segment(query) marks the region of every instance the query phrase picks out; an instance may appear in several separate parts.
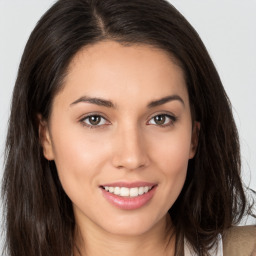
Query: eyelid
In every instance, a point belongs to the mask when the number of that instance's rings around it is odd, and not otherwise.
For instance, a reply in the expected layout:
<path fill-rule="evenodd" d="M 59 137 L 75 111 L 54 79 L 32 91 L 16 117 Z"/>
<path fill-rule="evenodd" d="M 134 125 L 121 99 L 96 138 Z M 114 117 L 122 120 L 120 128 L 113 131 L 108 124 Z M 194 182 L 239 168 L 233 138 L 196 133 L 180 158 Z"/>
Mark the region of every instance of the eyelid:
<path fill-rule="evenodd" d="M 148 118 L 147 125 L 154 125 L 160 127 L 166 127 L 174 125 L 174 124 L 178 119 L 178 117 L 172 113 L 168 112 L 160 112 L 158 113 L 154 113 L 154 115 L 152 115 Z M 155 124 L 149 124 L 149 122 L 154 118 L 158 116 L 165 116 L 169 118 L 170 120 L 171 118 L 171 124 L 165 124 L 161 125 Z"/>
<path fill-rule="evenodd" d="M 168 116 L 173 119 L 178 119 L 177 115 L 171 112 L 167 111 L 158 111 L 154 113 L 149 115 L 147 119 L 149 120 L 157 116 L 162 115 Z"/>
<path fill-rule="evenodd" d="M 108 119 L 103 113 L 99 112 L 92 112 L 82 116 L 78 119 L 81 124 L 89 128 L 103 128 L 107 125 L 110 125 L 111 123 Z M 158 112 L 160 113 L 155 113 L 149 117 L 148 118 L 147 125 L 154 125 L 160 127 L 166 127 L 174 125 L 174 124 L 178 119 L 178 118 L 175 114 L 168 112 Z M 96 125 L 90 125 L 84 122 L 86 121 L 83 120 L 93 116 L 97 116 L 103 119 L 107 122 L 106 124 Z M 171 124 L 149 124 L 150 121 L 157 116 L 165 116 L 170 119 Z"/>
<path fill-rule="evenodd" d="M 87 127 L 91 129 L 96 128 L 105 128 L 103 127 L 112 123 L 108 120 L 109 119 L 105 117 L 104 114 L 97 112 L 92 112 L 87 114 L 86 114 L 79 118 L 79 121 L 82 125 L 83 126 Z M 90 125 L 86 123 L 85 122 L 86 119 L 91 117 L 93 116 L 97 116 L 103 119 L 107 122 L 107 124 L 97 125 Z"/>
<path fill-rule="evenodd" d="M 88 117 L 93 116 L 99 116 L 103 118 L 108 121 L 109 121 L 107 116 L 103 113 L 102 112 L 94 111 L 96 112 L 91 112 L 85 113 L 79 116 L 77 119 L 79 121 L 83 120 Z"/>

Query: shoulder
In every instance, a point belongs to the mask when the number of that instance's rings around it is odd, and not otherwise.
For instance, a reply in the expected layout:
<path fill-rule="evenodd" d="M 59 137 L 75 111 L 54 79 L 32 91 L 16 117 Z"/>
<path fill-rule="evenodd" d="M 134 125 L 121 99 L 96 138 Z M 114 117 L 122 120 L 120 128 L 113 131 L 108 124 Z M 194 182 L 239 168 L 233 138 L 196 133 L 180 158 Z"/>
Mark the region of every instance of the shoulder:
<path fill-rule="evenodd" d="M 224 256 L 256 256 L 256 226 L 234 226 L 225 231 L 223 235 L 223 250 Z"/>

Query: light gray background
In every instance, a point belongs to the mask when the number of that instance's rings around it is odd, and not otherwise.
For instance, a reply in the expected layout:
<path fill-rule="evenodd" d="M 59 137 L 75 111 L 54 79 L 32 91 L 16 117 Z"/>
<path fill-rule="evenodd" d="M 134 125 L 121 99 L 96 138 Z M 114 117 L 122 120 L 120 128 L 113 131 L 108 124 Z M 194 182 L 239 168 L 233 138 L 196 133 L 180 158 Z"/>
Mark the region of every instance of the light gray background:
<path fill-rule="evenodd" d="M 204 42 L 218 70 L 226 90 L 231 100 L 237 125 L 240 133 L 240 137 L 242 153 L 242 165 L 244 183 L 255 190 L 256 188 L 256 70 L 256 0 L 169 0 L 188 20 L 196 29 Z M 0 178 L 2 177 L 3 169 L 3 153 L 9 113 L 10 101 L 20 59 L 26 42 L 30 34 L 36 23 L 41 16 L 55 1 L 51 0 L 0 0 Z"/>

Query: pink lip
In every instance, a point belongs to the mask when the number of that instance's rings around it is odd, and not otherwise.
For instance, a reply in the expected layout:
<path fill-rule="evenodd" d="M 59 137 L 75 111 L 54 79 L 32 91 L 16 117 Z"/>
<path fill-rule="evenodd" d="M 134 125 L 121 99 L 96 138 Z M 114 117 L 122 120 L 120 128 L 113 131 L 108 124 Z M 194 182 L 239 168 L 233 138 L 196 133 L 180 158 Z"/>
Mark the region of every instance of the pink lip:
<path fill-rule="evenodd" d="M 157 187 L 156 184 L 152 184 L 143 182 L 135 183 L 126 183 L 120 182 L 122 183 L 114 183 L 103 186 L 123 187 L 127 187 L 129 188 L 133 187 L 148 186 L 153 186 L 153 188 L 148 192 L 142 195 L 135 197 L 122 197 L 111 193 L 107 191 L 101 186 L 102 193 L 108 202 L 120 209 L 127 210 L 134 210 L 142 207 L 148 203 L 151 200 L 155 193 Z"/>
<path fill-rule="evenodd" d="M 125 187 L 129 188 L 136 187 L 142 187 L 147 186 L 151 187 L 156 185 L 156 183 L 143 182 L 139 181 L 137 182 L 131 182 L 133 183 L 125 182 L 119 182 L 104 184 L 100 186 L 117 187 Z"/>

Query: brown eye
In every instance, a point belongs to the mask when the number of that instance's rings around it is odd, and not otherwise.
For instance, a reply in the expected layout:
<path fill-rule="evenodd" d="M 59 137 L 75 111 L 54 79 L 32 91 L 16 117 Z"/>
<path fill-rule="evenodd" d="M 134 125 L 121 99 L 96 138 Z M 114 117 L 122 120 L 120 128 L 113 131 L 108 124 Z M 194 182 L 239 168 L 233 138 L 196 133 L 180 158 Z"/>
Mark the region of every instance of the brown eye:
<path fill-rule="evenodd" d="M 87 118 L 89 119 L 88 120 L 91 125 L 98 125 L 101 121 L 101 117 L 99 116 L 91 116 Z"/>
<path fill-rule="evenodd" d="M 166 120 L 166 116 L 164 115 L 159 115 L 154 117 L 154 121 L 157 125 L 161 125 L 165 124 Z"/>
<path fill-rule="evenodd" d="M 104 125 L 109 124 L 109 122 L 103 117 L 99 115 L 91 115 L 89 116 L 88 116 L 82 119 L 81 122 L 86 126 L 91 128 L 93 127 L 97 128 L 95 127 L 100 127 Z"/>
<path fill-rule="evenodd" d="M 157 126 L 164 127 L 172 126 L 175 122 L 177 119 L 176 117 L 171 115 L 165 114 L 160 114 L 158 115 L 157 115 L 153 117 L 149 120 L 148 124 Z"/>

